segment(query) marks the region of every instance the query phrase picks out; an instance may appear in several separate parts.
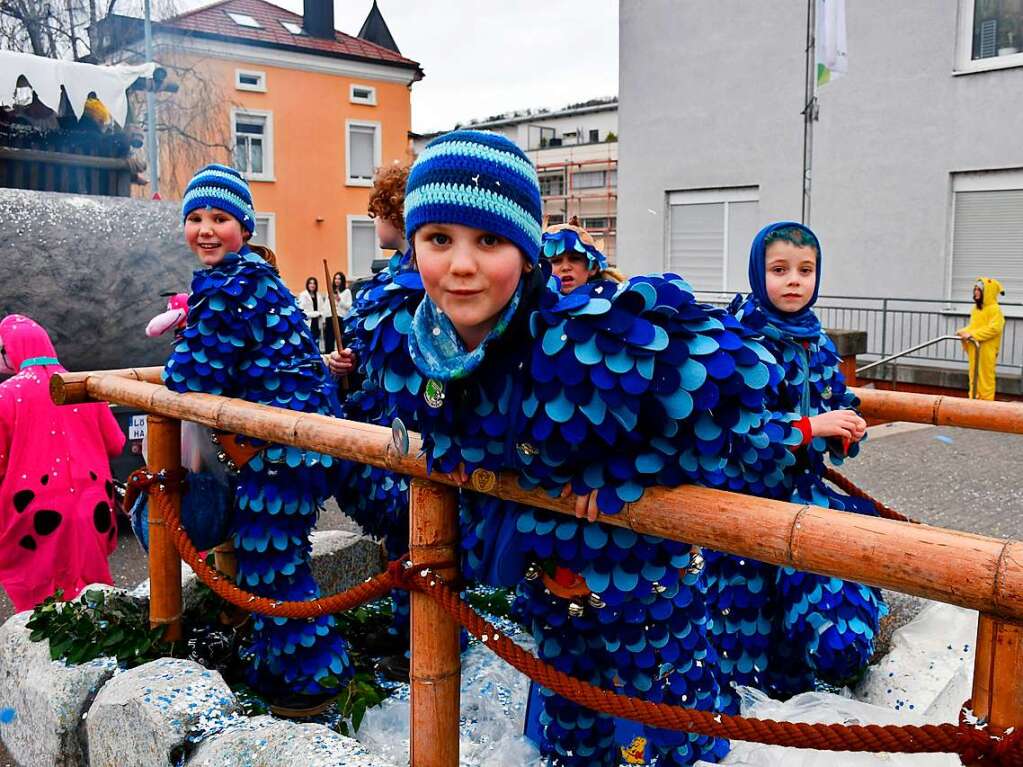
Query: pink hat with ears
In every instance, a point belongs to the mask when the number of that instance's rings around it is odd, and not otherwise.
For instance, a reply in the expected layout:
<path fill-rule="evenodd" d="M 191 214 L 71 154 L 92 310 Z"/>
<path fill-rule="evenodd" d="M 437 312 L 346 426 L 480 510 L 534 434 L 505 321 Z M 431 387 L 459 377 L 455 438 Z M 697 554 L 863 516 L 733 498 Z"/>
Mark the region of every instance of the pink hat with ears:
<path fill-rule="evenodd" d="M 167 303 L 167 310 L 151 319 L 146 328 L 146 336 L 151 337 L 156 337 L 163 334 L 169 330 L 184 328 L 187 321 L 187 309 L 188 293 L 177 293 L 170 296 Z"/>

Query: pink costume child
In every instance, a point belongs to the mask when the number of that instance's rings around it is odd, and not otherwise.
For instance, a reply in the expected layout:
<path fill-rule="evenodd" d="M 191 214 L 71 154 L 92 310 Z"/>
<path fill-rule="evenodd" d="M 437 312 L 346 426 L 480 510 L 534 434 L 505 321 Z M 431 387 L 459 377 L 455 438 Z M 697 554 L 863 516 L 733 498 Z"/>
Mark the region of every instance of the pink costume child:
<path fill-rule="evenodd" d="M 73 599 L 89 583 L 112 583 L 107 558 L 116 546 L 116 526 L 109 458 L 119 454 L 126 440 L 105 403 L 58 407 L 49 399 L 49 376 L 63 371 L 47 332 L 30 318 L 14 314 L 0 320 L 0 373 L 15 374 L 0 385 L 0 581 L 18 612 L 28 610 L 61 588 L 65 599 Z"/>

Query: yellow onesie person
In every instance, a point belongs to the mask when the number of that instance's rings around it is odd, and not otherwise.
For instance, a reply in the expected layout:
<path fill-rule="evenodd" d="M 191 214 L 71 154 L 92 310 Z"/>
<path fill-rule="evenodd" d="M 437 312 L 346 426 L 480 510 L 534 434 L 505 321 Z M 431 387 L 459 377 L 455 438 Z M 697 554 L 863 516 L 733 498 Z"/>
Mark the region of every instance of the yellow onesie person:
<path fill-rule="evenodd" d="M 997 279 L 982 277 L 974 284 L 973 299 L 976 305 L 972 310 L 969 325 L 957 331 L 968 354 L 969 361 L 970 397 L 985 400 L 994 400 L 996 388 L 996 362 L 1005 321 L 1004 316 L 998 304 L 998 295 L 1004 295 L 1003 287 Z M 979 343 L 979 348 L 974 344 L 968 342 L 972 339 Z"/>

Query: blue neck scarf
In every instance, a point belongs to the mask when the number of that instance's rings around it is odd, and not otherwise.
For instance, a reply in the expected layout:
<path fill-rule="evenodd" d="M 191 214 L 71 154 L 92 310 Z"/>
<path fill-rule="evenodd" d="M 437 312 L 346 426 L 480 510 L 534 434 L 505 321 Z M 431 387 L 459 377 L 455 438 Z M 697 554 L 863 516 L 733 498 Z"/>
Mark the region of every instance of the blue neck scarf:
<path fill-rule="evenodd" d="M 816 281 L 813 294 L 807 305 L 797 312 L 785 312 L 778 309 L 771 303 L 766 290 L 765 239 L 771 233 L 781 228 L 795 227 L 811 235 L 815 241 L 819 241 L 809 228 L 796 222 L 784 221 L 770 224 L 759 231 L 752 243 L 749 260 L 748 272 L 751 294 L 747 300 L 753 302 L 765 316 L 767 324 L 777 333 L 771 333 L 766 327 L 761 331 L 770 336 L 800 340 L 816 340 L 821 332 L 821 326 L 818 318 L 811 308 L 817 300 L 820 282 L 821 254 L 818 245 L 816 263 Z"/>
<path fill-rule="evenodd" d="M 450 320 L 432 301 L 428 295 L 424 296 L 413 317 L 411 332 L 408 338 L 408 348 L 413 361 L 421 373 L 430 378 L 445 382 L 465 377 L 477 369 L 483 360 L 488 344 L 502 335 L 517 310 L 522 296 L 524 280 L 520 280 L 515 292 L 494 327 L 480 344 L 473 351 L 467 351 L 463 342 Z"/>

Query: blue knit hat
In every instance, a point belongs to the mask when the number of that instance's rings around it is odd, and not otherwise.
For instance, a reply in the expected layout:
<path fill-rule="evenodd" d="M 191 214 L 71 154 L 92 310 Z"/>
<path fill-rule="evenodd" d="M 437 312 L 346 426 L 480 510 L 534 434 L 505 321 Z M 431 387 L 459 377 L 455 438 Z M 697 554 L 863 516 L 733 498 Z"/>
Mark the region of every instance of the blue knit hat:
<path fill-rule="evenodd" d="M 442 135 L 429 143 L 411 168 L 404 199 L 406 236 L 410 243 L 417 229 L 428 223 L 458 224 L 476 228 L 505 238 L 517 246 L 529 262 L 535 265 L 539 259 L 541 235 L 542 205 L 538 180 L 534 166 L 518 146 L 500 134 L 471 130 L 459 130 Z"/>
<path fill-rule="evenodd" d="M 255 227 L 255 215 L 251 193 L 248 185 L 239 172 L 233 168 L 221 164 L 211 163 L 199 170 L 193 177 L 186 188 L 182 203 L 182 218 L 186 218 L 194 210 L 201 208 L 215 208 L 225 211 L 237 219 L 243 228 L 251 234 Z"/>

